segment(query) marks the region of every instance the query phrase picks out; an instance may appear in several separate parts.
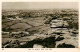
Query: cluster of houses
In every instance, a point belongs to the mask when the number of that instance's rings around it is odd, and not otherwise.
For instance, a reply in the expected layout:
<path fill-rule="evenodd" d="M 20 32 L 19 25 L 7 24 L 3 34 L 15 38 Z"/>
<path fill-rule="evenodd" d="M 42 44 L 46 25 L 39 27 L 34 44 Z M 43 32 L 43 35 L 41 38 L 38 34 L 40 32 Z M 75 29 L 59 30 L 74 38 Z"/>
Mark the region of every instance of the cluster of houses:
<path fill-rule="evenodd" d="M 14 17 L 16 18 L 7 18 L 9 22 L 10 21 L 21 20 L 24 18 L 20 18 L 17 16 Z"/>
<path fill-rule="evenodd" d="M 18 38 L 26 36 L 29 36 L 30 35 L 29 32 L 21 31 L 17 32 L 3 32 L 1 33 L 9 36 L 9 39 L 11 37 Z"/>

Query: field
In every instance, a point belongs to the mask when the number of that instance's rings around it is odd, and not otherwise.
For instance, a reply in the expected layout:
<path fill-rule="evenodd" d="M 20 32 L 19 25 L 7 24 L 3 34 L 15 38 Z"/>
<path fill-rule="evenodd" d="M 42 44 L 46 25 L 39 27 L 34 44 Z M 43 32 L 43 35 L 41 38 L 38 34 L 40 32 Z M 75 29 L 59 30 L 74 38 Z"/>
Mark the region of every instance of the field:
<path fill-rule="evenodd" d="M 2 14 L 2 47 L 5 48 L 33 48 L 37 47 L 40 48 L 38 47 L 43 48 L 77 48 L 78 46 L 78 29 L 79 31 L 78 26 L 78 12 L 79 11 L 70 9 L 66 10 L 65 9 L 61 10 L 56 10 L 52 9 L 54 10 L 34 10 L 24 11 L 24 10 L 19 13 L 16 11 L 10 11 L 10 15 L 7 11 L 3 11 Z M 6 12 L 6 16 L 5 14 Z"/>

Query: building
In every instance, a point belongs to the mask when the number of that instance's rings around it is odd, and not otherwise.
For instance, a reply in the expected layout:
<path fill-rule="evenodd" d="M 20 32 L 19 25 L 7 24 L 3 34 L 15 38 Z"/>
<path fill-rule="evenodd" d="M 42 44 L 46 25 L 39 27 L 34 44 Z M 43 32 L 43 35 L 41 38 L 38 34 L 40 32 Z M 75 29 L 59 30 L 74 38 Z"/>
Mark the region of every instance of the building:
<path fill-rule="evenodd" d="M 29 32 L 26 32 L 21 31 L 17 32 L 14 32 L 10 33 L 10 37 L 18 38 L 26 36 L 29 36 L 30 35 Z"/>

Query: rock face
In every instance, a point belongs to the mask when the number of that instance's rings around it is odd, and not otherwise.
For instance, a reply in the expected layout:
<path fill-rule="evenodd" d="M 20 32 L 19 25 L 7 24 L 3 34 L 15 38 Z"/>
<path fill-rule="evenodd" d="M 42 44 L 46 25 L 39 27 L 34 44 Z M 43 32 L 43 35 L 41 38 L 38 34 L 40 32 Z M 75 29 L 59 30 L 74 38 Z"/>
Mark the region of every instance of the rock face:
<path fill-rule="evenodd" d="M 52 34 L 55 35 L 57 37 L 58 34 L 59 36 L 62 35 L 62 37 L 64 37 L 64 39 L 60 41 L 58 41 L 56 42 L 56 46 L 55 47 L 57 47 L 59 44 L 65 43 L 65 44 L 71 44 L 71 45 L 74 45 L 75 47 L 78 47 L 78 41 L 77 41 L 78 40 L 78 37 L 77 37 L 78 35 L 77 34 L 78 32 L 77 30 L 71 29 L 68 28 L 69 24 L 67 23 L 68 22 L 61 19 L 52 20 L 52 22 L 50 23 L 51 26 L 50 26 L 52 30 Z M 56 34 L 56 35 L 55 34 Z M 74 37 L 73 37 L 74 36 Z"/>
<path fill-rule="evenodd" d="M 63 25 L 63 21 L 61 20 L 55 19 L 57 20 L 52 20 L 51 25 L 52 29 L 53 28 L 59 27 Z"/>
<path fill-rule="evenodd" d="M 68 27 L 68 23 L 67 22 L 60 19 L 55 19 L 57 20 L 52 20 L 51 25 L 52 26 L 50 26 L 53 32 L 59 33 L 64 33 L 68 32 L 67 25 Z M 63 31 L 64 32 L 62 32 L 62 31 Z"/>

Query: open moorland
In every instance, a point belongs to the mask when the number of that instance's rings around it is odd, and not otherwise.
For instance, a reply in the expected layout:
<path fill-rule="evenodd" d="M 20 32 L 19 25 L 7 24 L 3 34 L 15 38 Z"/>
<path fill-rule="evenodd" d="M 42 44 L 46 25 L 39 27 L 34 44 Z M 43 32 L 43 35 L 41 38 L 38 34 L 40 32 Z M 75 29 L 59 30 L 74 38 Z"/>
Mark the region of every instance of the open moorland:
<path fill-rule="evenodd" d="M 2 48 L 77 48 L 78 46 L 78 29 L 79 31 L 78 27 L 79 23 L 78 25 L 78 10 L 72 9 L 50 9 L 52 10 L 48 9 L 45 9 L 41 10 L 10 10 L 12 11 L 8 10 L 10 11 L 6 10 L 2 10 Z"/>

